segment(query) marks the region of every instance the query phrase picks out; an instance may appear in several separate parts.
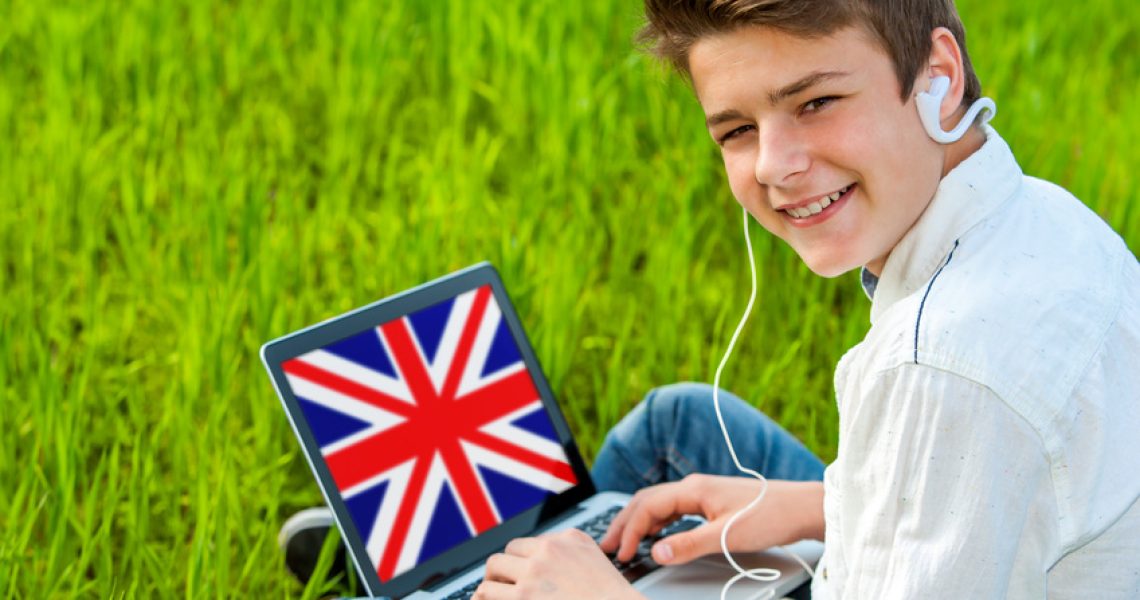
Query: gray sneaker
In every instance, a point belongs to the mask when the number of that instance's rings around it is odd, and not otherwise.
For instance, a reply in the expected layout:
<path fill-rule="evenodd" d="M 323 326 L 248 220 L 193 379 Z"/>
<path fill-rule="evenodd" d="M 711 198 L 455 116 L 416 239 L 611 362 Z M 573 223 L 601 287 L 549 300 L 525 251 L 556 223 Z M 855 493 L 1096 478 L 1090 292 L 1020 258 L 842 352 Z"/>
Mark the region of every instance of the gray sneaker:
<path fill-rule="evenodd" d="M 318 562 L 323 544 L 330 530 L 335 528 L 335 523 L 330 510 L 326 507 L 313 507 L 301 511 L 291 516 L 284 524 L 279 532 L 278 543 L 284 555 L 287 568 L 301 583 L 307 583 L 312 576 Z M 354 587 L 355 578 L 348 578 L 347 548 L 339 540 L 335 558 L 326 579 L 332 581 L 339 577 L 348 587 Z"/>

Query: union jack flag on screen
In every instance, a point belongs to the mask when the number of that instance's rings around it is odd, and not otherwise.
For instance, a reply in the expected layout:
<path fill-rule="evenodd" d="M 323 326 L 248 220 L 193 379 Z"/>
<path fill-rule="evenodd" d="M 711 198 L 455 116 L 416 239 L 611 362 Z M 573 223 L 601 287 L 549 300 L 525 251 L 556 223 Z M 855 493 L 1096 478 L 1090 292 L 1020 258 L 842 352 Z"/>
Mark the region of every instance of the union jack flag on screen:
<path fill-rule="evenodd" d="M 484 286 L 284 362 L 282 367 L 382 582 L 388 580 L 576 484 L 576 479 L 489 285 Z"/>

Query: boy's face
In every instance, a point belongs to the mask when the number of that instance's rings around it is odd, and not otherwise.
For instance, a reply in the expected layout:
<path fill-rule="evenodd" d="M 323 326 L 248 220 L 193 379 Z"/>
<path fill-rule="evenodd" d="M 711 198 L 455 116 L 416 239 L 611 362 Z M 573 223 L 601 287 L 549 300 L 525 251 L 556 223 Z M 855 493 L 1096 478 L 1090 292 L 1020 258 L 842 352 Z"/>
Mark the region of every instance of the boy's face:
<path fill-rule="evenodd" d="M 818 39 L 799 38 L 769 28 L 748 27 L 698 40 L 689 54 L 689 64 L 697 94 L 709 121 L 709 132 L 720 146 L 733 195 L 766 229 L 786 241 L 815 273 L 834 277 L 864 264 L 877 274 L 894 246 L 917 220 L 933 196 L 942 174 L 943 150 L 924 133 L 912 98 L 900 102 L 900 88 L 890 59 L 860 27 L 850 27 Z M 925 75 L 920 75 L 916 90 L 926 89 Z"/>

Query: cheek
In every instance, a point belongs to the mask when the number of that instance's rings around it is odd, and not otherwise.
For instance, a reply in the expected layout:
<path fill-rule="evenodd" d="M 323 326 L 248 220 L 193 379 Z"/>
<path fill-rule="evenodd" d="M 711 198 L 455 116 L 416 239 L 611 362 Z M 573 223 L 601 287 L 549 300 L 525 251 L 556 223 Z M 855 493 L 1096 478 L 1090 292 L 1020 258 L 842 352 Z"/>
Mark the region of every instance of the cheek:
<path fill-rule="evenodd" d="M 763 222 L 762 209 L 765 200 L 762 189 L 755 180 L 753 168 L 755 158 L 747 153 L 724 155 L 724 163 L 729 185 L 735 199 L 755 217 Z"/>
<path fill-rule="evenodd" d="M 868 163 L 876 163 L 897 148 L 900 140 L 905 139 L 906 133 L 899 130 L 892 121 L 885 120 L 872 108 L 858 111 L 858 107 L 847 107 L 849 111 L 840 118 L 833 119 L 827 127 L 815 132 L 816 148 L 823 150 L 830 162 L 861 170 Z"/>
<path fill-rule="evenodd" d="M 833 161 L 857 172 L 863 181 L 865 190 L 875 198 L 882 200 L 927 195 L 927 172 L 937 172 L 940 159 L 939 147 L 924 132 L 912 105 L 892 105 L 884 98 L 881 103 L 853 113 L 841 130 L 832 131 L 829 135 L 832 141 L 829 154 Z"/>
<path fill-rule="evenodd" d="M 880 133 L 877 142 L 884 151 L 880 153 L 874 183 L 877 191 L 892 198 L 895 204 L 924 206 L 934 192 L 940 178 L 941 153 L 938 145 L 927 137 L 924 131 L 900 127 L 893 131 Z M 907 214 L 912 211 L 900 211 Z"/>
<path fill-rule="evenodd" d="M 749 203 L 748 196 L 750 194 L 755 195 L 756 191 L 749 191 L 746 169 L 742 168 L 741 161 L 726 160 L 725 167 L 730 189 L 735 199 L 744 206 L 748 207 Z"/>

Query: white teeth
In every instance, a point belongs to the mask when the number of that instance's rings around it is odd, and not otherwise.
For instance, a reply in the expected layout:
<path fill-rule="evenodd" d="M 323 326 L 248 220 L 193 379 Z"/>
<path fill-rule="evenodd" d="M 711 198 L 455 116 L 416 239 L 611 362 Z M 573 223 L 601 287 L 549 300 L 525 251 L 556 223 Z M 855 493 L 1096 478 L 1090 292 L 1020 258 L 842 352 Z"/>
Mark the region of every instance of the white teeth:
<path fill-rule="evenodd" d="M 803 207 L 796 208 L 794 207 L 784 209 L 787 214 L 796 218 L 805 218 L 819 213 L 826 208 L 832 203 L 836 201 L 851 188 L 851 184 L 840 190 L 824 196 L 819 200 Z"/>
<path fill-rule="evenodd" d="M 835 201 L 850 189 L 850 185 L 829 195 L 831 201 Z"/>
<path fill-rule="evenodd" d="M 819 210 L 813 212 L 811 209 L 811 205 L 798 208 L 793 207 L 784 209 L 789 215 L 798 218 L 805 218 L 817 213 L 822 210 L 823 206 L 819 204 Z"/>

